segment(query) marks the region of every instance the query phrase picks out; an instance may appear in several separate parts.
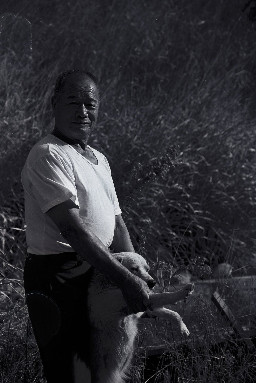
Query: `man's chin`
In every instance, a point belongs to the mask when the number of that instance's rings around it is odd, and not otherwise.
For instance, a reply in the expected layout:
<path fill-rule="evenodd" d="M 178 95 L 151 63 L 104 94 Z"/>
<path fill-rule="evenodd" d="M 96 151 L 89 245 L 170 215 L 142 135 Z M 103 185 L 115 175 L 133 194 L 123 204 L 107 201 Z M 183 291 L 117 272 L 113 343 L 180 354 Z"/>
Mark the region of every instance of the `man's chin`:
<path fill-rule="evenodd" d="M 74 131 L 74 128 L 71 135 L 70 132 L 61 132 L 57 130 L 54 131 L 55 135 L 60 138 L 64 141 L 72 145 L 74 144 L 78 144 L 82 143 L 86 145 L 89 138 L 90 136 L 91 131 L 90 127 L 89 129 L 81 129 Z"/>
<path fill-rule="evenodd" d="M 91 125 L 85 124 L 72 124 L 72 126 L 70 128 L 70 136 L 77 137 L 81 137 L 81 136 L 90 134 L 91 130 Z"/>
<path fill-rule="evenodd" d="M 86 134 L 83 134 L 74 136 L 71 138 L 69 139 L 71 140 L 75 143 L 73 144 L 79 143 L 77 144 L 83 143 L 87 144 L 87 142 L 90 136 L 90 133 Z"/>

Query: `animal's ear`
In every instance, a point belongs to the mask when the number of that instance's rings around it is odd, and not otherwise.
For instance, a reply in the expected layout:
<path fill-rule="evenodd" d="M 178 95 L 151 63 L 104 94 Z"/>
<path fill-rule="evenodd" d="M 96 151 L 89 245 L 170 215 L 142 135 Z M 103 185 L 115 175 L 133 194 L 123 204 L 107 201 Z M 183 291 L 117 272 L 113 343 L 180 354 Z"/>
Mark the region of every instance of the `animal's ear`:
<path fill-rule="evenodd" d="M 119 261 L 122 265 L 123 259 L 124 258 L 120 255 L 118 255 L 115 257 L 117 261 Z"/>

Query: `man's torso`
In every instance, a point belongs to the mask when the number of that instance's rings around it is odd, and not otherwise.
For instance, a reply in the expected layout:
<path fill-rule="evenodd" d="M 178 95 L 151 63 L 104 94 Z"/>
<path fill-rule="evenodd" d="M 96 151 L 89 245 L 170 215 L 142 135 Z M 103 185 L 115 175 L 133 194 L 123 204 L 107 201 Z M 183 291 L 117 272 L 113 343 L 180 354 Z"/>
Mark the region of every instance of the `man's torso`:
<path fill-rule="evenodd" d="M 53 135 L 49 134 L 40 141 L 32 148 L 22 172 L 22 181 L 25 193 L 25 217 L 27 228 L 26 232 L 28 248 L 28 252 L 36 254 L 52 254 L 72 251 L 71 247 L 61 235 L 57 227 L 45 213 L 52 207 L 68 199 L 72 199 L 79 209 L 80 216 L 88 227 L 106 246 L 110 245 L 113 239 L 115 224 L 115 215 L 121 213 L 115 191 L 110 169 L 105 156 L 93 148 L 89 147 L 91 154 L 97 161 L 91 161 L 73 147 Z"/>

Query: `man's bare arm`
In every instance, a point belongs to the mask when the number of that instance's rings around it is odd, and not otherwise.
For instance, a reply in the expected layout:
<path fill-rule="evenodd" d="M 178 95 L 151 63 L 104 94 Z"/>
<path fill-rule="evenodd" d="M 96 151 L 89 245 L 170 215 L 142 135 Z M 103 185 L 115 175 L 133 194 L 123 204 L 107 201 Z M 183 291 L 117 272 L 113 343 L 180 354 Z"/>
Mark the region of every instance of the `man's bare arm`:
<path fill-rule="evenodd" d="M 71 200 L 68 200 L 52 208 L 46 213 L 58 227 L 61 233 L 81 259 L 86 261 L 93 266 L 106 275 L 122 290 L 124 297 L 132 311 L 135 312 L 144 311 L 149 302 L 148 289 L 146 283 L 139 278 L 135 276 L 123 266 L 112 256 L 110 252 L 102 243 L 86 226 L 79 215 L 79 210 Z"/>
<path fill-rule="evenodd" d="M 116 223 L 113 241 L 112 240 L 111 248 L 115 253 L 122 252 L 134 252 L 134 248 L 132 244 L 128 230 L 124 221 L 121 214 L 116 216 Z"/>

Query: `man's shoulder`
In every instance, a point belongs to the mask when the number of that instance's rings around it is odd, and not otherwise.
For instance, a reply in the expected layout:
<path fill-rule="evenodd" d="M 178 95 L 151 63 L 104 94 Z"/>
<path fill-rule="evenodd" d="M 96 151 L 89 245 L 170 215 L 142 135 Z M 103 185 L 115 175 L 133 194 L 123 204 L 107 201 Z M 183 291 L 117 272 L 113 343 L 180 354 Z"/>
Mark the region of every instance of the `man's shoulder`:
<path fill-rule="evenodd" d="M 67 145 L 63 142 L 59 140 L 54 136 L 50 134 L 48 134 L 48 135 L 40 139 L 32 148 L 29 153 L 27 160 L 29 162 L 34 162 L 38 160 L 43 157 L 54 155 L 58 155 L 65 156 L 66 149 Z"/>
<path fill-rule="evenodd" d="M 50 166 L 57 163 L 62 166 L 64 165 L 65 171 L 69 168 L 73 168 L 68 151 L 69 146 L 54 136 L 49 134 L 38 141 L 32 148 L 29 153 L 21 173 L 22 182 L 24 183 L 31 172 L 31 170 L 40 169 L 44 169 L 46 164 L 50 165 Z"/>

